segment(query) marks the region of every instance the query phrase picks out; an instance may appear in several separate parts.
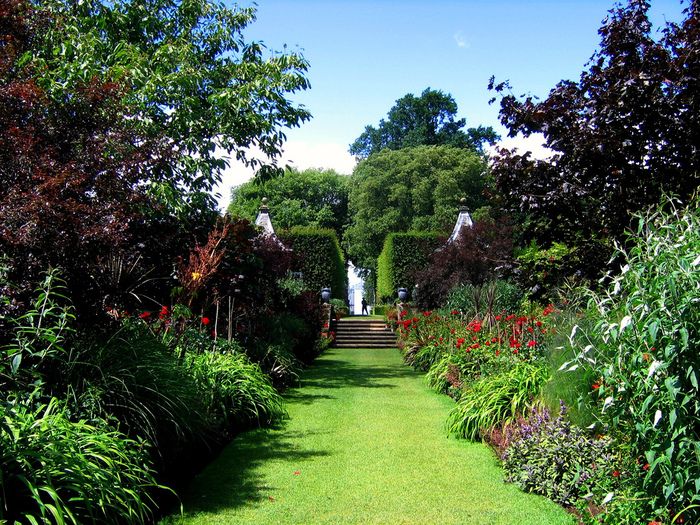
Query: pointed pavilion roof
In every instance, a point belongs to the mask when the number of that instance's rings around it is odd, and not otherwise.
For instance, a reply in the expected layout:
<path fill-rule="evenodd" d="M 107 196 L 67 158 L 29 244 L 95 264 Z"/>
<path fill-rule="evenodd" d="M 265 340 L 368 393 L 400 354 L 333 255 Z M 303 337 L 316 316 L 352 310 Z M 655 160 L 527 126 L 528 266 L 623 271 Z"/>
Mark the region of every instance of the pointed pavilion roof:
<path fill-rule="evenodd" d="M 268 200 L 265 196 L 262 200 L 262 204 L 259 209 L 259 212 L 256 218 L 255 223 L 256 226 L 262 227 L 262 231 L 260 235 L 271 238 L 275 242 L 283 249 L 289 251 L 290 249 L 285 246 L 279 239 L 275 233 L 269 213 L 269 208 L 267 205 Z"/>
<path fill-rule="evenodd" d="M 462 205 L 460 206 L 459 214 L 452 233 L 446 243 L 448 245 L 454 242 L 461 237 L 462 231 L 464 227 L 473 228 L 473 221 L 469 213 L 468 207 L 466 205 L 466 198 L 463 197 L 460 201 Z"/>
<path fill-rule="evenodd" d="M 463 228 L 467 227 L 472 228 L 473 226 L 473 221 L 469 213 L 468 207 L 466 205 L 466 198 L 462 198 L 458 217 L 451 235 L 443 246 L 436 249 L 435 252 L 439 252 L 443 249 L 457 240 L 462 236 Z"/>

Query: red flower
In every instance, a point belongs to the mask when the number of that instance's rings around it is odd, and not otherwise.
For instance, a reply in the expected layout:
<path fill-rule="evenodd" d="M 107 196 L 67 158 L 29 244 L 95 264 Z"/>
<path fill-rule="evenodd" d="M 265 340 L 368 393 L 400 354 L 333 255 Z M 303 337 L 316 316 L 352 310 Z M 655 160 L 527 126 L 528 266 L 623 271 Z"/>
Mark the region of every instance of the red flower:
<path fill-rule="evenodd" d="M 456 311 L 452 311 L 451 314 L 452 315 L 458 315 L 459 313 L 459 311 L 455 310 Z"/>
<path fill-rule="evenodd" d="M 592 389 L 595 390 L 599 389 L 600 385 L 598 382 L 597 382 L 592 385 Z"/>
<path fill-rule="evenodd" d="M 140 317 L 145 320 L 150 319 L 151 315 L 150 312 L 142 312 L 144 313 L 140 314 Z"/>
<path fill-rule="evenodd" d="M 496 321 L 501 320 L 501 316 L 496 316 L 495 319 L 498 320 Z"/>
<path fill-rule="evenodd" d="M 614 471 L 612 475 L 615 477 L 619 477 L 620 476 L 620 472 L 616 470 L 617 471 Z"/>
<path fill-rule="evenodd" d="M 202 322 L 204 325 L 208 325 L 210 323 L 210 319 L 206 318 L 208 317 L 204 317 L 202 318 Z"/>
<path fill-rule="evenodd" d="M 500 352 L 501 351 L 497 349 L 495 353 L 496 356 L 499 356 Z"/>
<path fill-rule="evenodd" d="M 536 341 L 529 341 L 527 346 L 530 347 L 532 347 L 536 345 L 537 344 Z"/>

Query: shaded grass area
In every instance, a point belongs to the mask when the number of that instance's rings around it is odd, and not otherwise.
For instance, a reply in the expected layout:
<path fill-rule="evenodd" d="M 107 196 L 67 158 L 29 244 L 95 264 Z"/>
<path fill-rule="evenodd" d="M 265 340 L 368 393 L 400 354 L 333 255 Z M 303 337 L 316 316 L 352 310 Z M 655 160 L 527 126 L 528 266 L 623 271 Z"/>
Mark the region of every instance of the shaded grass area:
<path fill-rule="evenodd" d="M 447 397 L 431 392 L 423 383 L 422 375 L 403 365 L 397 350 L 331 349 L 304 373 L 300 387 L 285 394 L 290 418 L 276 428 L 252 431 L 241 435 L 194 481 L 183 499 L 185 514 L 167 521 L 191 524 L 414 524 L 573 524 L 572 518 L 550 500 L 520 492 L 515 486 L 502 483 L 503 471 L 490 450 L 486 446 L 445 437 L 444 420 L 454 403 Z"/>

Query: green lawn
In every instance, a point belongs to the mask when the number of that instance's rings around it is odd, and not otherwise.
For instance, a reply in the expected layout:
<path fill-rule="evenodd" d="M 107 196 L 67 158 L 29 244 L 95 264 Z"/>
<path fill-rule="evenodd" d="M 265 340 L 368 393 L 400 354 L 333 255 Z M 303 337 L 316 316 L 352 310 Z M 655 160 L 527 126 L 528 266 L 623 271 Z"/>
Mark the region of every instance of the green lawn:
<path fill-rule="evenodd" d="M 291 418 L 278 428 L 253 431 L 239 436 L 193 483 L 184 498 L 185 520 L 171 519 L 188 524 L 430 524 L 490 524 L 573 524 L 572 518 L 550 500 L 523 493 L 502 481 L 503 473 L 488 447 L 446 437 L 442 424 L 453 403 L 449 398 L 433 393 L 424 386 L 421 375 L 402 364 L 397 350 L 330 349 L 306 371 L 300 386 L 285 395 Z"/>

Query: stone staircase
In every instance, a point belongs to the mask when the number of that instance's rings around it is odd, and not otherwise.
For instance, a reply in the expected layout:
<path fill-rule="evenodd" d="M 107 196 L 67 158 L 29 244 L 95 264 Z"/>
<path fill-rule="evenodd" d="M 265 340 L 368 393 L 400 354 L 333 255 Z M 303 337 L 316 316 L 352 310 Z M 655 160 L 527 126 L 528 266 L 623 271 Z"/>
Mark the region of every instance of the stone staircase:
<path fill-rule="evenodd" d="M 345 317 L 332 323 L 331 328 L 335 333 L 334 347 L 339 348 L 396 348 L 396 335 L 388 328 L 383 320 L 379 319 L 373 319 L 362 317 Z"/>

